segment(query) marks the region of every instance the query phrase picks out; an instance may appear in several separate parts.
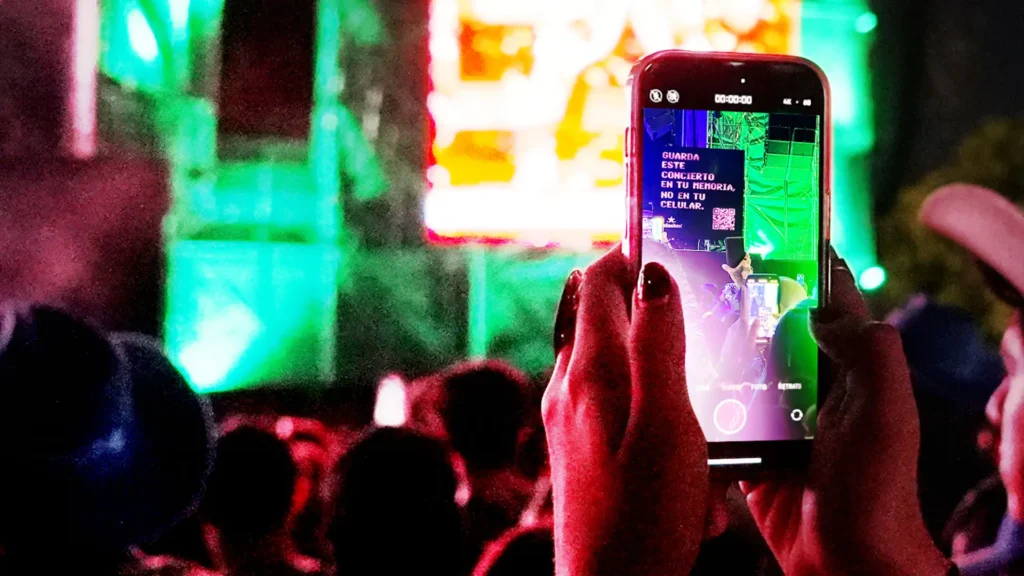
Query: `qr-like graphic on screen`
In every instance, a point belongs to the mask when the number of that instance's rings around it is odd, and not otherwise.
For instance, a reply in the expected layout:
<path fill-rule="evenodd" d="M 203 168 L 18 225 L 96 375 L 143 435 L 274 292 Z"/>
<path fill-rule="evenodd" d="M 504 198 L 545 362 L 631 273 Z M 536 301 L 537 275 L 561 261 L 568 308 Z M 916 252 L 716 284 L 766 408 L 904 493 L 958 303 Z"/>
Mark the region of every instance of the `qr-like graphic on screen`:
<path fill-rule="evenodd" d="M 736 208 L 713 208 L 712 226 L 713 230 L 726 230 L 730 231 L 735 230 L 736 224 Z"/>

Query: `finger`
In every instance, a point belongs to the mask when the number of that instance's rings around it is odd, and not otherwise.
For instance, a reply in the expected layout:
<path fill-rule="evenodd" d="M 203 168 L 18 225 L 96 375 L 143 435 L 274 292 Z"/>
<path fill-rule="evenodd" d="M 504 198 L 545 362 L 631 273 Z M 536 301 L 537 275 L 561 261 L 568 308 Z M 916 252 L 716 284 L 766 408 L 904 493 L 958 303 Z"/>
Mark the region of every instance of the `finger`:
<path fill-rule="evenodd" d="M 729 483 L 713 482 L 710 487 L 708 499 L 708 514 L 704 537 L 706 539 L 711 539 L 720 536 L 727 530 L 729 522 L 727 495 L 730 485 Z"/>
<path fill-rule="evenodd" d="M 582 272 L 577 269 L 571 272 L 567 279 L 557 308 L 554 328 L 553 343 L 556 364 L 552 379 L 560 380 L 564 377 L 569 358 L 571 357 L 575 336 L 579 302 L 579 291 L 581 287 L 583 276 Z"/>
<path fill-rule="evenodd" d="M 857 318 L 848 318 L 841 321 L 828 324 L 817 324 L 814 328 L 814 335 L 822 349 L 845 370 L 849 372 L 851 378 L 858 380 L 858 389 L 863 384 L 867 390 L 878 392 L 888 388 L 905 386 L 909 389 L 909 371 L 898 331 L 890 325 L 878 322 L 867 322 Z"/>
<path fill-rule="evenodd" d="M 580 289 L 573 353 L 566 369 L 566 392 L 573 405 L 585 398 L 605 421 L 602 425 L 608 430 L 618 431 L 624 428 L 629 406 L 629 391 L 628 338 L 629 326 L 627 303 L 633 284 L 626 261 L 620 250 L 614 248 L 585 271 Z"/>
<path fill-rule="evenodd" d="M 688 410 L 692 416 L 687 392 L 685 374 L 686 343 L 683 310 L 678 286 L 662 265 L 653 262 L 645 265 L 642 271 L 636 292 L 630 345 L 633 361 L 633 388 L 634 406 L 640 404 L 670 411 Z"/>
<path fill-rule="evenodd" d="M 556 311 L 553 338 L 555 365 L 548 384 L 542 397 L 541 408 L 542 419 L 546 423 L 552 421 L 557 401 L 562 396 L 566 382 L 566 371 L 572 355 L 578 311 L 579 291 L 582 281 L 582 273 L 578 269 L 572 271 L 567 279 Z"/>
<path fill-rule="evenodd" d="M 826 396 L 817 411 L 817 419 L 816 424 L 818 430 L 830 428 L 838 424 L 844 416 L 843 407 L 848 387 L 847 373 L 840 366 L 831 366 L 827 373 L 830 385 Z"/>
<path fill-rule="evenodd" d="M 840 418 L 840 422 L 845 421 L 849 426 L 821 426 L 819 436 L 823 438 L 833 430 L 841 430 L 861 436 L 859 447 L 871 446 L 873 462 L 893 462 L 897 465 L 910 468 L 909 473 L 893 480 L 916 480 L 916 466 L 919 441 L 919 427 L 915 401 L 912 391 L 909 370 L 897 329 L 887 324 L 872 322 L 852 327 L 849 322 L 837 326 L 833 325 L 826 330 L 819 329 L 816 334 L 823 348 L 847 374 Z M 858 445 L 857 439 L 849 437 L 838 441 Z"/>
<path fill-rule="evenodd" d="M 851 273 L 833 270 L 833 281 L 829 305 L 825 308 L 811 311 L 811 328 L 816 341 L 825 353 L 838 362 L 840 356 L 852 352 L 857 348 L 849 348 L 847 344 L 857 344 L 849 341 L 868 325 L 870 317 L 865 302 L 856 287 Z"/>
<path fill-rule="evenodd" d="M 830 275 L 831 281 L 828 304 L 823 308 L 811 310 L 810 321 L 812 333 L 819 346 L 836 363 L 844 351 L 845 341 L 864 328 L 870 317 L 869 312 L 852 274 L 847 265 L 830 245 Z M 822 421 L 838 420 L 843 414 L 837 415 L 846 399 L 849 379 L 842 365 L 836 365 L 831 368 L 830 388 L 826 399 L 819 412 L 819 429 Z"/>
<path fill-rule="evenodd" d="M 814 312 L 816 321 L 823 322 L 835 321 L 850 316 L 866 319 L 870 318 L 870 314 L 863 297 L 857 287 L 852 272 L 843 260 L 833 256 L 830 268 L 830 290 L 826 306 Z"/>
<path fill-rule="evenodd" d="M 748 507 L 754 520 L 772 552 L 778 557 L 783 553 L 788 552 L 787 548 L 798 535 L 801 520 L 802 502 L 804 488 L 802 482 L 776 479 L 759 480 L 740 482 L 740 487 L 746 499 Z"/>
<path fill-rule="evenodd" d="M 686 343 L 682 300 L 678 285 L 661 264 L 650 262 L 643 267 L 636 290 L 630 340 L 633 400 L 629 422 L 620 457 L 621 464 L 627 472 L 623 479 L 626 493 L 632 494 L 620 519 L 624 527 L 637 522 L 656 527 L 674 547 L 682 546 L 695 556 L 707 524 L 708 470 L 706 441 L 690 405 L 686 387 L 685 368 Z M 664 567 L 654 572 L 666 573 Z"/>

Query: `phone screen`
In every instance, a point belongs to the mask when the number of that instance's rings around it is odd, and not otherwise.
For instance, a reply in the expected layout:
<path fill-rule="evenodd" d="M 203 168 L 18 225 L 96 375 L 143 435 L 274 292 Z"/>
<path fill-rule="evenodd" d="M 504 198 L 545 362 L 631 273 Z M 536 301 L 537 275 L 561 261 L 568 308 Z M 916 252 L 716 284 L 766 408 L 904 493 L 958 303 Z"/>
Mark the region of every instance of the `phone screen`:
<path fill-rule="evenodd" d="M 658 94 L 640 94 L 646 104 L 635 118 L 634 163 L 642 223 L 641 262 L 659 261 L 673 275 L 682 293 L 687 343 L 686 371 L 690 400 L 709 442 L 745 442 L 801 440 L 815 436 L 818 387 L 818 350 L 810 334 L 808 314 L 817 304 L 821 233 L 823 138 L 823 115 L 782 109 L 777 104 L 745 110 L 685 107 L 674 85 L 665 85 Z"/>
<path fill-rule="evenodd" d="M 758 342 L 769 342 L 774 335 L 780 316 L 779 277 L 771 275 L 752 275 L 746 280 L 749 316 L 752 320 L 756 320 L 757 329 L 756 338 Z"/>

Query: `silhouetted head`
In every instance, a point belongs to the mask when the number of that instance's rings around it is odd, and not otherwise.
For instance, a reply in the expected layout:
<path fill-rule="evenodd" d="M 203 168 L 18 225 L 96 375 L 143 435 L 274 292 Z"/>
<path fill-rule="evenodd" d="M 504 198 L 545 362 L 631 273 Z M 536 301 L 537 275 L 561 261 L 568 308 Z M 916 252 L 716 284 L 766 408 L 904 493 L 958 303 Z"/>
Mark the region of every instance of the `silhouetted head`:
<path fill-rule="evenodd" d="M 1005 374 L 1003 363 L 997 350 L 987 342 L 979 324 L 964 310 L 936 303 L 921 295 L 910 300 L 906 305 L 890 314 L 887 320 L 899 330 L 908 364 L 915 379 L 915 387 L 927 389 L 929 393 L 962 408 L 980 412 Z"/>
<path fill-rule="evenodd" d="M 984 404 L 1005 373 L 1002 361 L 997 351 L 987 343 L 977 323 L 965 312 L 956 308 L 935 303 L 922 296 L 911 298 L 907 305 L 889 314 L 888 321 L 899 329 L 911 376 L 920 424 L 919 479 L 918 492 L 926 525 L 932 534 L 937 537 L 965 492 L 977 484 L 988 472 L 988 464 L 976 448 L 974 435 L 984 421 Z"/>
<path fill-rule="evenodd" d="M 108 335 L 63 310 L 48 306 L 11 304 L 0 308 L 0 422 L 4 471 L 0 476 L 0 544 L 11 562 L 37 561 L 39 555 L 59 550 L 62 557 L 52 559 L 51 568 L 68 558 L 86 572 L 114 559 L 128 547 L 154 539 L 195 509 L 209 469 L 212 449 L 209 410 L 152 340 L 136 335 Z"/>
<path fill-rule="evenodd" d="M 491 361 L 482 363 L 469 363 L 458 365 L 438 376 L 441 393 L 439 411 L 451 446 L 464 460 L 469 470 L 490 470 L 514 466 L 521 435 L 528 422 L 529 399 L 527 379 L 523 374 L 504 363 Z"/>
<path fill-rule="evenodd" d="M 554 553 L 554 537 L 552 524 L 548 521 L 533 526 L 513 529 L 488 546 L 474 571 L 472 576 L 551 576 L 555 574 Z"/>
<path fill-rule="evenodd" d="M 383 428 L 374 430 L 353 446 L 340 460 L 336 478 L 335 513 L 329 535 L 340 574 L 386 576 L 418 573 L 445 575 L 460 573 L 464 565 L 462 527 L 458 505 L 455 500 L 456 478 L 448 451 L 443 442 L 407 429 Z"/>
<path fill-rule="evenodd" d="M 203 508 L 203 515 L 206 521 L 221 531 L 223 537 L 235 541 L 252 540 L 270 534 L 284 526 L 291 508 L 296 472 L 288 445 L 272 433 L 256 427 L 243 425 L 224 434 L 217 443 L 217 453 Z"/>

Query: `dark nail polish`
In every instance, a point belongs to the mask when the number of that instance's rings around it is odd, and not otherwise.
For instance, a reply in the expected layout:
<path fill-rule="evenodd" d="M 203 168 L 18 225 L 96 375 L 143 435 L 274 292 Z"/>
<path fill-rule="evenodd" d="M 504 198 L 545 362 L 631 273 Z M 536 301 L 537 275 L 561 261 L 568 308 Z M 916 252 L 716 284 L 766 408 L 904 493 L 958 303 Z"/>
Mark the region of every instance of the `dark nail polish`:
<path fill-rule="evenodd" d="M 668 273 L 663 266 L 655 262 L 650 262 L 645 265 L 641 272 L 638 284 L 638 295 L 640 300 L 646 302 L 652 302 L 666 297 L 670 293 L 671 287 L 671 281 Z"/>
<path fill-rule="evenodd" d="M 564 347 L 574 338 L 579 298 L 579 291 L 583 278 L 582 272 L 578 269 L 572 271 L 566 281 L 556 314 L 553 342 L 555 356 L 557 357 Z"/>
<path fill-rule="evenodd" d="M 833 270 L 840 270 L 844 269 L 849 271 L 849 266 L 847 262 L 838 255 L 834 248 L 830 244 L 829 248 L 830 258 L 830 268 Z"/>

